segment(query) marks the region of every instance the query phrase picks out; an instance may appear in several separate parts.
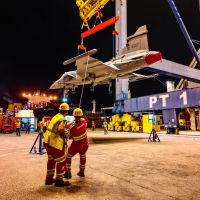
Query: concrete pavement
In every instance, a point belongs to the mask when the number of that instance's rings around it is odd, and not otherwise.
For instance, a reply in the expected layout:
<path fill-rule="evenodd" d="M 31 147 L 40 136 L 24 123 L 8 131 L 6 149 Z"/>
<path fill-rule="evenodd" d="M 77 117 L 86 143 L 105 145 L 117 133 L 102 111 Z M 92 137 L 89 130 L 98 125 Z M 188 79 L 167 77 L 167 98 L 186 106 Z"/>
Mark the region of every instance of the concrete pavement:
<path fill-rule="evenodd" d="M 28 200 L 39 199 L 44 200 L 63 199 L 72 200 L 70 199 L 83 200 L 114 200 L 151 199 L 200 199 L 200 153 L 199 149 L 200 145 L 200 136 L 187 136 L 183 135 L 179 136 L 160 134 L 161 143 L 147 143 L 148 134 L 120 133 L 110 133 L 104 137 L 102 129 L 95 132 L 88 131 L 91 141 L 87 155 L 86 178 L 81 178 L 76 175 L 78 169 L 79 159 L 78 155 L 73 158 L 72 163 L 72 173 L 73 177 L 70 181 L 70 186 L 63 188 L 56 188 L 53 186 L 45 186 L 44 182 L 46 171 L 46 165 L 47 155 L 29 154 L 29 151 L 37 135 L 37 134 L 26 135 L 22 133 L 21 137 L 17 137 L 13 134 L 0 134 L 0 199 L 6 200 L 10 199 L 17 200 Z"/>

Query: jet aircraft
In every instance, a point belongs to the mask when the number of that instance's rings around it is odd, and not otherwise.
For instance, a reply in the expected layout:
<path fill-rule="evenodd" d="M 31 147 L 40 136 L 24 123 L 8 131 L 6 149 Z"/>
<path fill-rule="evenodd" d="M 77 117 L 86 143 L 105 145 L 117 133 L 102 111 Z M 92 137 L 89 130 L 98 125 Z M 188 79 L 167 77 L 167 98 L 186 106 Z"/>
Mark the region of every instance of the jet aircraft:
<path fill-rule="evenodd" d="M 70 90 L 74 91 L 80 85 L 87 84 L 91 84 L 93 89 L 97 85 L 107 84 L 111 87 L 112 79 L 129 79 L 130 82 L 138 81 L 157 77 L 159 74 L 154 74 L 146 76 L 141 74 L 135 73 L 135 71 L 143 69 L 148 65 L 149 65 L 162 60 L 162 56 L 160 52 L 156 51 L 149 51 L 148 48 L 147 34 L 147 30 L 146 26 L 141 26 L 135 33 L 135 34 L 127 38 L 127 43 L 126 47 L 122 50 L 118 56 L 107 62 L 103 62 L 97 59 L 90 56 L 98 51 L 94 49 L 63 62 L 64 66 L 74 62 L 78 70 L 65 72 L 58 80 L 51 85 L 50 89 L 58 89 L 63 88 L 66 90 Z"/>

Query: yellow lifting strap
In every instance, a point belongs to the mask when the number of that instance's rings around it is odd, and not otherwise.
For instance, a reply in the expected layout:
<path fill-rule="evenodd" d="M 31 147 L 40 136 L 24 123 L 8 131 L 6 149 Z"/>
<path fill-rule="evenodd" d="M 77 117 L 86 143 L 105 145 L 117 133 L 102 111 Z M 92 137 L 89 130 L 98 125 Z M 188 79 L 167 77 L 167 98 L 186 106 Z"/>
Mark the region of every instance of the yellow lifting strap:
<path fill-rule="evenodd" d="M 86 19 L 85 21 L 83 21 L 81 28 L 82 30 L 84 27 L 88 27 L 87 28 L 89 31 L 90 29 L 89 25 Z"/>

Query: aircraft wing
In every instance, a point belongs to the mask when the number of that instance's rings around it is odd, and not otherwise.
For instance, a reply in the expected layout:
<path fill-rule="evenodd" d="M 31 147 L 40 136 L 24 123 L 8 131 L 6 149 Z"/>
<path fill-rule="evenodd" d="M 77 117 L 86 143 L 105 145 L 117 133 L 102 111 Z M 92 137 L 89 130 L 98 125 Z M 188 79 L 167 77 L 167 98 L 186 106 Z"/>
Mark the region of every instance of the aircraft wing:
<path fill-rule="evenodd" d="M 129 74 L 124 74 L 120 76 L 119 74 L 118 78 L 123 79 L 129 79 L 130 84 L 132 82 L 134 82 L 144 80 L 154 78 L 155 78 L 160 74 L 145 75 L 140 74 L 136 73 L 127 73 Z"/>
<path fill-rule="evenodd" d="M 66 84 L 66 82 L 74 80 L 76 80 L 76 71 L 68 71 L 70 72 L 66 72 L 59 78 L 61 79 L 59 79 L 50 86 L 50 89 L 58 89 L 63 88 Z"/>
<path fill-rule="evenodd" d="M 86 52 L 80 55 L 74 57 L 63 62 L 63 65 L 67 65 L 74 62 L 79 59 L 82 58 L 87 57 L 91 55 L 96 53 L 97 51 L 97 49 L 93 49 L 91 50 Z"/>
<path fill-rule="evenodd" d="M 88 78 L 86 77 L 92 78 L 92 77 L 94 78 L 102 76 L 106 76 L 113 73 L 115 71 L 119 70 L 116 66 L 112 65 L 108 65 L 99 60 L 92 57 L 90 56 L 93 54 L 97 52 L 97 50 L 96 49 L 92 49 L 92 50 L 72 58 L 63 62 L 64 65 L 67 65 L 73 62 L 76 62 L 77 70 L 77 77 L 81 79 Z M 84 73 L 87 71 L 87 74 Z"/>
<path fill-rule="evenodd" d="M 143 80 L 155 78 L 159 76 L 159 74 L 155 74 L 147 75 L 148 76 L 145 75 L 133 73 L 133 76 L 131 77 L 129 77 L 129 83 L 135 82 L 138 81 L 142 81 Z"/>
<path fill-rule="evenodd" d="M 87 71 L 86 78 L 89 74 L 94 74 L 96 78 L 97 77 L 102 76 L 106 76 L 113 73 L 115 71 L 119 70 L 116 66 L 112 65 L 108 65 L 99 60 L 94 58 L 90 56 L 88 59 L 88 57 L 84 57 L 76 61 L 77 70 L 77 74 L 82 78 L 84 78 L 85 76 L 85 71 Z M 86 69 L 87 67 L 87 70 Z"/>

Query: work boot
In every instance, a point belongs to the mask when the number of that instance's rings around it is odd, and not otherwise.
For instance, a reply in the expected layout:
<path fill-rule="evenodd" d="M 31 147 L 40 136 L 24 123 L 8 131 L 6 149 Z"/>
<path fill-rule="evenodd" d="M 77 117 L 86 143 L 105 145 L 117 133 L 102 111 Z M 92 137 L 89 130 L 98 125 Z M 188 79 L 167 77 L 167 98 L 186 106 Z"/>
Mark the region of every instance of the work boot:
<path fill-rule="evenodd" d="M 64 177 L 64 178 L 71 179 L 72 177 L 71 172 L 65 172 Z"/>
<path fill-rule="evenodd" d="M 85 177 L 85 176 L 84 172 L 78 172 L 77 175 L 81 177 Z"/>
<path fill-rule="evenodd" d="M 65 181 L 62 179 L 59 179 L 55 180 L 55 187 L 62 187 L 69 186 L 69 181 Z"/>
<path fill-rule="evenodd" d="M 55 183 L 55 179 L 48 179 L 50 180 L 45 180 L 45 185 L 53 185 L 51 184 Z"/>

